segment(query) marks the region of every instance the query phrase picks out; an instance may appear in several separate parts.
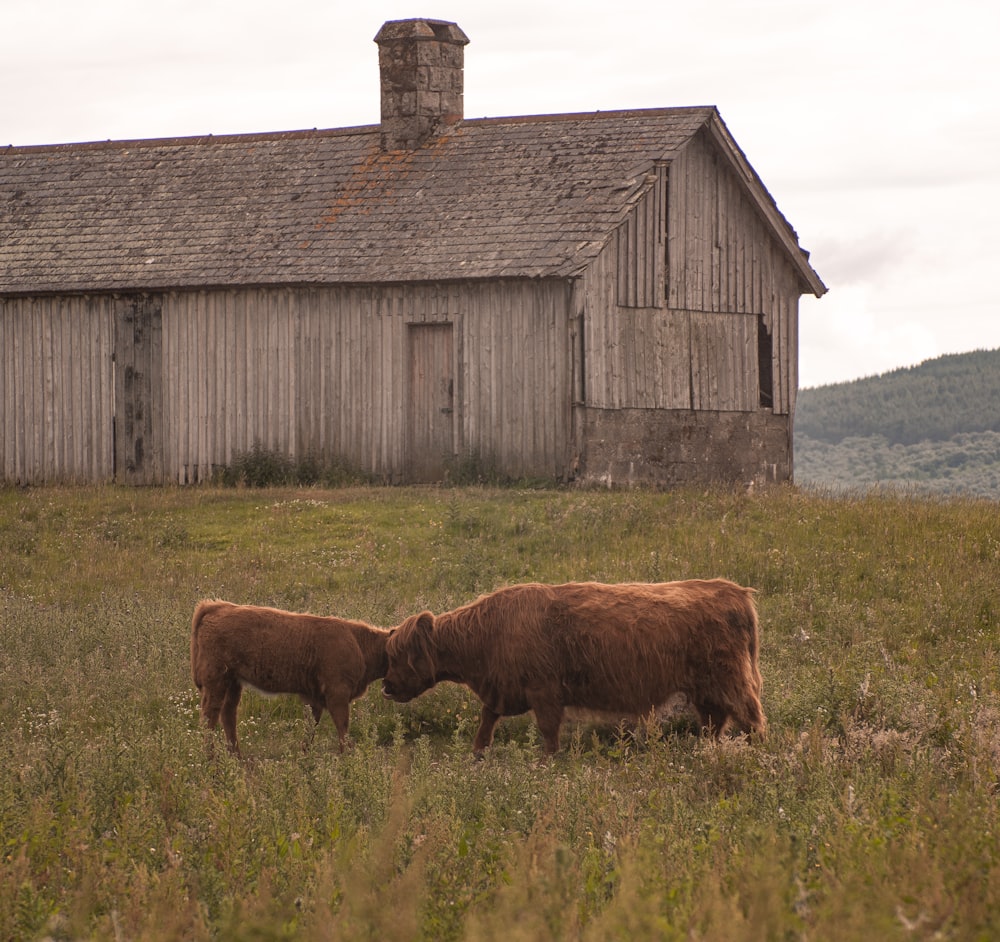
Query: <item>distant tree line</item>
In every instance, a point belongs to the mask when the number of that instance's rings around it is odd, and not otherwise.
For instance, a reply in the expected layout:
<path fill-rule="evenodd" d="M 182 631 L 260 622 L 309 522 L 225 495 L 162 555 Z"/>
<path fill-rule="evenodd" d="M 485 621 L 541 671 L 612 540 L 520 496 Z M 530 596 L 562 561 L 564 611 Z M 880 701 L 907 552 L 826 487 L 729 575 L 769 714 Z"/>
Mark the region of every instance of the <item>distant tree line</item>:
<path fill-rule="evenodd" d="M 889 487 L 918 493 L 979 496 L 1000 499 L 1000 432 L 985 431 L 957 435 L 949 441 L 939 442 L 926 441 L 910 445 L 891 444 L 882 436 L 849 437 L 835 444 L 800 436 L 795 439 L 795 479 L 798 484 L 833 490 L 866 490 L 876 487 Z"/>
<path fill-rule="evenodd" d="M 875 377 L 799 391 L 795 420 L 795 475 L 796 483 L 834 489 L 863 489 L 886 486 L 936 494 L 967 494 L 1000 499 L 1000 349 L 945 356 Z"/>
<path fill-rule="evenodd" d="M 961 432 L 1000 431 L 1000 350 L 982 351 L 934 358 L 916 366 L 850 382 L 802 390 L 798 394 L 795 422 L 796 434 L 834 445 L 849 437 L 881 435 L 891 444 L 909 445 L 924 441 L 944 441 Z"/>

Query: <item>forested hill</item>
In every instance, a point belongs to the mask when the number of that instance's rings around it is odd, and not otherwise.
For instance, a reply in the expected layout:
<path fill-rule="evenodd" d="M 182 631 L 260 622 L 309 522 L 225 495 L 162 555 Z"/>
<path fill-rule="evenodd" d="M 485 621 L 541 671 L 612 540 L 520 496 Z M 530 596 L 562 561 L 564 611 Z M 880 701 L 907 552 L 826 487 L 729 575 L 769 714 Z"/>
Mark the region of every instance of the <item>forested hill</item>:
<path fill-rule="evenodd" d="M 963 432 L 1000 431 L 1000 353 L 999 349 L 938 357 L 915 366 L 855 381 L 802 390 L 798 394 L 795 422 L 796 434 L 834 444 L 850 436 L 882 435 L 890 444 L 912 444 L 923 441 L 943 441 Z"/>
<path fill-rule="evenodd" d="M 937 494 L 970 494 L 1000 500 L 1000 349 L 945 356 L 875 377 L 800 391 L 795 415 L 795 479 L 798 483 L 840 489 L 864 489 L 881 485 Z"/>

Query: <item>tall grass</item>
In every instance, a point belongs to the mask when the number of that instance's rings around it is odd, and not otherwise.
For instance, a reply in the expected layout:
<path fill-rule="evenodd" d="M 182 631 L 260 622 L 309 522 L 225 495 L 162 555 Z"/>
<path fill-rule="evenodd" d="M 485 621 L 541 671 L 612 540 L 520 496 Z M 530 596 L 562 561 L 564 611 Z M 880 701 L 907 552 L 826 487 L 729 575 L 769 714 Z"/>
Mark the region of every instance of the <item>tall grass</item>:
<path fill-rule="evenodd" d="M 750 495 L 718 491 L 677 493 L 355 488 L 341 489 L 0 489 L 0 938 L 201 939 L 867 939 L 1000 938 L 1000 836 L 998 832 L 1000 575 L 1000 506 L 986 501 L 937 501 L 887 494 L 838 498 L 790 489 Z M 352 708 L 353 749 L 341 756 L 328 718 L 304 751 L 305 717 L 295 700 L 245 695 L 239 722 L 246 762 L 205 748 L 188 663 L 189 620 L 196 600 L 211 595 L 393 624 L 420 608 L 446 609 L 505 583 L 528 580 L 655 580 L 719 575 L 758 587 L 769 740 L 762 745 L 705 742 L 678 724 L 634 730 L 570 723 L 559 757 L 543 761 L 531 717 L 505 720 L 485 761 L 470 758 L 479 704 L 465 688 L 444 684 L 404 708 L 385 702 L 375 687 Z"/>

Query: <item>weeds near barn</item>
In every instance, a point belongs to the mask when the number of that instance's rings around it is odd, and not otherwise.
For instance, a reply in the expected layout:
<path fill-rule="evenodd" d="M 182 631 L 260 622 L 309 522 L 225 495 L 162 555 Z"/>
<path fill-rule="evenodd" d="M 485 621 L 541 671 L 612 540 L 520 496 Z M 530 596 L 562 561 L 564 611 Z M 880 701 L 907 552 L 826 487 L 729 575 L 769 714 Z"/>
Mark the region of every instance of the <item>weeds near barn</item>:
<path fill-rule="evenodd" d="M 761 495 L 691 492 L 670 494 L 491 489 L 0 489 L 0 938 L 538 939 L 989 938 L 1000 935 L 1000 837 L 996 827 L 999 756 L 1000 506 L 986 501 L 934 501 L 884 494 L 840 499 L 788 489 Z M 504 720 L 488 758 L 477 764 L 469 756 L 479 705 L 466 689 L 446 684 L 403 708 L 383 701 L 376 686 L 352 708 L 353 749 L 341 758 L 328 717 L 307 752 L 301 749 L 305 720 L 297 700 L 245 695 L 240 715 L 243 764 L 220 750 L 207 762 L 188 663 L 189 620 L 196 600 L 210 595 L 392 624 L 420 608 L 445 609 L 505 583 L 533 579 L 650 580 L 724 575 L 760 589 L 764 698 L 772 732 L 765 745 L 703 742 L 679 723 L 633 730 L 571 723 L 558 758 L 544 762 L 530 718 Z"/>
<path fill-rule="evenodd" d="M 370 476 L 339 461 L 327 461 L 309 453 L 296 459 L 279 450 L 270 449 L 257 440 L 248 450 L 236 453 L 230 465 L 217 468 L 213 475 L 213 483 L 219 486 L 263 488 L 296 486 L 313 487 L 340 487 L 370 483 Z"/>

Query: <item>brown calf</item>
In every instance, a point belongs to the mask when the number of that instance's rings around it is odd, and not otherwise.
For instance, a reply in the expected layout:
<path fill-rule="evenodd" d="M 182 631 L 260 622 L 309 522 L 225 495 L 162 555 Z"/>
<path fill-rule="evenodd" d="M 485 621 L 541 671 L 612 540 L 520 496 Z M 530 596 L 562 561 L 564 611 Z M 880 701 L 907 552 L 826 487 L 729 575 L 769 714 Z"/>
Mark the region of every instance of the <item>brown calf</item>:
<path fill-rule="evenodd" d="M 363 694 L 371 682 L 384 676 L 387 667 L 386 642 L 390 631 L 360 622 L 288 612 L 272 608 L 238 605 L 219 600 L 203 600 L 196 606 L 192 622 L 191 659 L 194 681 L 201 694 L 201 715 L 209 730 L 215 729 L 220 719 L 231 751 L 239 755 L 235 718 L 244 686 L 266 694 L 297 694 L 311 709 L 317 725 L 324 709 L 328 710 L 338 730 L 341 752 L 348 733 L 350 702 Z"/>
<path fill-rule="evenodd" d="M 622 716 L 646 716 L 678 694 L 684 694 L 705 728 L 717 738 L 731 723 L 761 737 L 767 728 L 760 700 L 762 682 L 758 666 L 758 623 L 753 590 L 725 580 L 693 580 L 669 583 L 517 585 L 495 591 L 463 607 L 435 616 L 429 611 L 409 618 L 390 637 L 387 648 L 389 664 L 382 686 L 385 697 L 405 703 L 444 679 L 465 684 L 482 700 L 481 723 L 472 747 L 478 755 L 490 744 L 498 718 L 533 711 L 547 752 L 557 752 L 565 708 L 576 708 Z"/>

